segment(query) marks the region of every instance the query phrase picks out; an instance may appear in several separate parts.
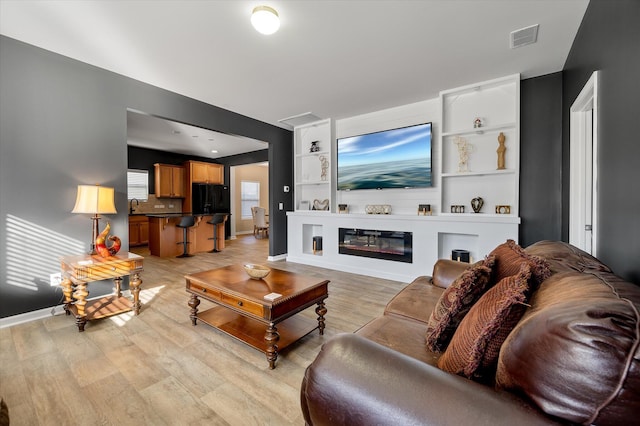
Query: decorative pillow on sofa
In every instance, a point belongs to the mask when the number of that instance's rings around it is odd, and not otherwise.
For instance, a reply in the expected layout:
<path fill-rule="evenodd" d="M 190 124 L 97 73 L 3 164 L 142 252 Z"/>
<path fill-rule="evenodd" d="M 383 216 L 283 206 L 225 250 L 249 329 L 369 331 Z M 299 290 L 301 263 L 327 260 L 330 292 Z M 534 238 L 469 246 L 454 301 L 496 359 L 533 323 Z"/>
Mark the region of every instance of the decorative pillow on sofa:
<path fill-rule="evenodd" d="M 426 347 L 433 352 L 440 352 L 446 348 L 456 329 L 473 304 L 479 299 L 486 290 L 491 279 L 493 265 L 495 260 L 493 256 L 488 256 L 484 260 L 476 263 L 460 275 L 442 294 L 430 316 L 426 333 Z"/>
<path fill-rule="evenodd" d="M 529 254 L 513 240 L 511 238 L 497 247 L 489 254 L 495 256 L 495 264 L 493 268 L 493 282 L 497 283 L 506 277 L 518 274 L 520 267 L 523 262 L 527 262 L 530 266 L 532 275 L 535 280 L 535 286 L 539 284 L 551 275 L 551 271 L 547 262 L 543 258 Z"/>
<path fill-rule="evenodd" d="M 495 286 L 488 290 L 470 310 L 461 322 L 444 354 L 439 359 L 437 365 L 440 369 L 470 378 L 482 377 L 484 373 L 492 371 L 497 362 L 501 346 L 522 317 L 526 309 L 525 304 L 530 287 L 531 271 L 528 263 L 522 263 L 519 272 L 515 275 L 504 278 Z"/>

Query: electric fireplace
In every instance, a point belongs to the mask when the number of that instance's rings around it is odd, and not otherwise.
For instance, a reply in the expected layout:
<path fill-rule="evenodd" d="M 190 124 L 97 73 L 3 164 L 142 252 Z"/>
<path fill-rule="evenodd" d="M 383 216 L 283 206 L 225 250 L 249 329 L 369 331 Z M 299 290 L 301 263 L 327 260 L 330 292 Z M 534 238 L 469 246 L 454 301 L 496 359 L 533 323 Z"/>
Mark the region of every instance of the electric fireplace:
<path fill-rule="evenodd" d="M 374 258 L 408 263 L 412 263 L 412 232 L 340 228 L 339 229 L 339 253 L 342 254 Z"/>

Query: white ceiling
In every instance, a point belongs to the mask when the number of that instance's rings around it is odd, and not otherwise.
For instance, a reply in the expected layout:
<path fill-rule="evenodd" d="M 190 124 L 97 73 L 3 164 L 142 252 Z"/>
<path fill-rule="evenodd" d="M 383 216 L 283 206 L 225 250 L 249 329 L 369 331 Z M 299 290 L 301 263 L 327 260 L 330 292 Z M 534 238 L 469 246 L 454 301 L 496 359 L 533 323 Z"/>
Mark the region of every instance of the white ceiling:
<path fill-rule="evenodd" d="M 277 120 L 310 111 L 320 117 L 344 118 L 436 97 L 441 90 L 516 73 L 528 78 L 561 71 L 589 0 L 432 0 L 324 1 L 276 0 L 254 1 L 237 0 L 91 1 L 54 1 L 0 0 L 0 33 L 96 66 L 281 127 L 289 128 Z M 259 3 L 275 7 L 281 18 L 281 30 L 270 36 L 261 35 L 250 26 L 250 12 Z M 539 23 L 538 43 L 514 49 L 509 49 L 509 32 Z"/>
<path fill-rule="evenodd" d="M 129 111 L 127 115 L 127 127 L 128 145 L 188 155 L 192 155 L 214 159 L 238 154 L 267 149 L 268 143 L 244 137 L 215 132 L 209 130 L 148 115 Z"/>

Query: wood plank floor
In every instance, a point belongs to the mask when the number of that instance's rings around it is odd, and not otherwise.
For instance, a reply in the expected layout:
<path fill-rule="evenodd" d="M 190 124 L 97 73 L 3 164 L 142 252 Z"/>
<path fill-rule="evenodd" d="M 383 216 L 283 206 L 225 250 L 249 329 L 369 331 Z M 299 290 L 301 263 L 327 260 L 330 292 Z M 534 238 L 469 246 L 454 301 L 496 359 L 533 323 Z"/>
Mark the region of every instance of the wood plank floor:
<path fill-rule="evenodd" d="M 245 236 L 228 242 L 224 252 L 199 254 L 191 258 L 165 259 L 150 256 L 146 247 L 131 250 L 145 256 L 141 298 L 143 305 L 140 315 L 136 317 L 129 313 L 88 323 L 84 333 L 79 333 L 72 317 L 58 315 L 0 330 L 0 394 L 9 405 L 11 425 L 304 425 L 299 402 L 300 384 L 306 367 L 315 357 L 323 343 L 338 333 L 352 332 L 382 313 L 385 305 L 406 284 L 287 262 L 267 262 L 268 240 Z M 275 370 L 270 370 L 264 354 L 204 324 L 191 325 L 183 275 L 231 264 L 248 262 L 265 264 L 272 267 L 329 279 L 325 336 L 320 336 L 317 330 L 280 353 Z M 315 312 L 311 308 L 300 314 L 315 319 Z M 203 300 L 200 309 L 214 306 Z"/>

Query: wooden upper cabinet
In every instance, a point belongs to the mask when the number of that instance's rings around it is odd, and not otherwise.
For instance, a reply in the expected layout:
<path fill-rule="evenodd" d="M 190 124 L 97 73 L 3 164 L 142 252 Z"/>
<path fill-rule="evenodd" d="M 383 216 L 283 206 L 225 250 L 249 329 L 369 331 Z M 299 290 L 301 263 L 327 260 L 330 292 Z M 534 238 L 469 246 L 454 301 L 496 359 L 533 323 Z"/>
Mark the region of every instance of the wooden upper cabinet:
<path fill-rule="evenodd" d="M 224 165 L 203 162 L 189 161 L 186 164 L 189 169 L 190 181 L 192 183 L 205 183 L 222 184 L 224 181 L 223 173 L 224 169 Z"/>
<path fill-rule="evenodd" d="M 184 198 L 186 193 L 185 188 L 185 169 L 181 166 L 159 164 L 155 164 L 155 187 L 156 197 L 161 198 Z"/>

